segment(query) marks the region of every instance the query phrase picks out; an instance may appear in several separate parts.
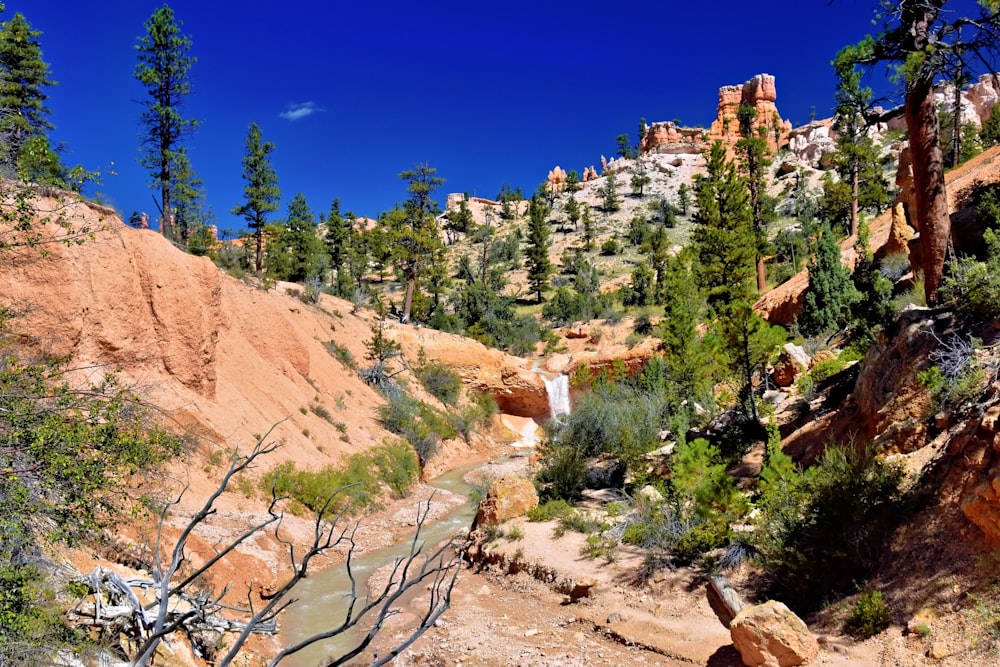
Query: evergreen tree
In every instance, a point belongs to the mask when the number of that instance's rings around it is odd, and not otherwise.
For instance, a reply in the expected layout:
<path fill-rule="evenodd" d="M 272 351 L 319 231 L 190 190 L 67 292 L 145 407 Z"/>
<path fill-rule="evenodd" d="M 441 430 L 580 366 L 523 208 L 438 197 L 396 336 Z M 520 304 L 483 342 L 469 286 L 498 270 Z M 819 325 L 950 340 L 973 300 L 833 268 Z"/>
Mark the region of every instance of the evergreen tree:
<path fill-rule="evenodd" d="M 342 293 L 356 302 L 359 303 L 360 296 L 366 292 L 368 277 L 370 247 L 373 239 L 381 235 L 378 228 L 363 233 L 354 223 L 354 215 L 348 215 L 349 225 L 349 241 L 345 244 L 346 248 L 344 260 L 346 265 L 346 273 L 350 278 L 355 293 Z M 338 280 L 340 271 L 338 269 Z"/>
<path fill-rule="evenodd" d="M 591 212 L 591 207 L 588 205 L 584 205 L 582 212 L 582 216 L 584 239 L 584 246 L 586 250 L 590 250 L 594 247 L 595 229 L 595 224 Z"/>
<path fill-rule="evenodd" d="M 263 235 L 268 213 L 279 210 L 280 192 L 277 175 L 270 161 L 270 156 L 274 149 L 273 143 L 262 141 L 262 131 L 257 123 L 253 122 L 249 126 L 246 142 L 246 151 L 242 160 L 245 202 L 231 210 L 233 214 L 243 217 L 252 231 L 255 242 L 255 255 L 254 268 L 259 278 L 263 268 Z"/>
<path fill-rule="evenodd" d="M 657 297 L 655 301 L 661 304 L 665 287 L 664 278 L 664 271 L 671 255 L 671 247 L 670 240 L 665 228 L 657 225 L 647 236 L 643 244 L 642 250 L 646 255 L 648 264 L 654 273 Z"/>
<path fill-rule="evenodd" d="M 566 192 L 571 193 L 578 191 L 580 187 L 580 178 L 579 174 L 576 170 L 572 169 L 566 175 L 565 186 Z"/>
<path fill-rule="evenodd" d="M 767 195 L 764 179 L 766 168 L 770 164 L 766 157 L 768 149 L 766 139 L 761 135 L 766 135 L 766 127 L 759 134 L 755 125 L 757 113 L 754 107 L 740 107 L 738 114 L 742 137 L 736 144 L 736 151 L 741 157 L 741 163 L 749 193 L 749 200 L 752 216 L 755 250 L 756 256 L 755 260 L 758 292 L 766 291 L 766 276 L 765 257 L 769 251 L 767 227 L 776 217 L 773 199 Z"/>
<path fill-rule="evenodd" d="M 677 221 L 676 217 L 677 212 L 673 205 L 664 197 L 658 197 L 657 199 L 649 203 L 648 207 L 652 212 L 660 225 L 667 228 L 672 228 L 676 227 Z"/>
<path fill-rule="evenodd" d="M 352 242 L 351 225 L 340 210 L 340 202 L 338 198 L 334 198 L 329 212 L 321 221 L 325 229 L 324 239 L 327 253 L 330 259 L 330 268 L 336 272 L 336 278 L 334 283 L 338 295 L 348 297 L 352 282 L 347 266 L 348 245 Z"/>
<path fill-rule="evenodd" d="M 979 137 L 980 141 L 984 148 L 988 148 L 1000 144 L 1000 106 L 994 105 L 991 111 L 989 118 L 984 121 L 981 128 Z"/>
<path fill-rule="evenodd" d="M 396 217 L 388 228 L 388 239 L 394 261 L 406 286 L 401 322 L 409 322 L 418 282 L 422 277 L 430 263 L 439 256 L 439 248 L 442 244 L 436 214 L 440 211 L 432 196 L 434 191 L 446 181 L 434 175 L 437 170 L 426 164 L 420 164 L 409 170 L 400 173 L 399 177 L 407 182 L 409 196 L 402 209 L 402 218 Z"/>
<path fill-rule="evenodd" d="M 905 84 L 905 99 L 903 111 L 907 126 L 913 167 L 914 217 L 920 221 L 921 259 L 926 300 L 929 305 L 936 305 L 951 233 L 941 140 L 933 89 L 937 77 L 953 72 L 966 53 L 976 53 L 980 59 L 996 54 L 1000 40 L 1000 4 L 993 0 L 981 0 L 978 4 L 978 16 L 962 16 L 944 9 L 947 0 L 900 0 L 897 7 L 880 3 L 875 23 L 879 25 L 879 32 L 844 50 L 841 56 L 846 62 L 868 67 L 887 62 L 894 68 L 897 78 Z"/>
<path fill-rule="evenodd" d="M 652 269 L 645 263 L 639 263 L 632 272 L 630 285 L 623 290 L 622 299 L 623 304 L 627 306 L 648 306 L 656 302 L 656 291 L 655 287 L 656 277 Z"/>
<path fill-rule="evenodd" d="M 140 148 L 140 163 L 149 170 L 154 182 L 160 188 L 161 225 L 164 236 L 173 241 L 175 236 L 170 220 L 173 210 L 172 191 L 175 181 L 170 170 L 176 163 L 175 153 L 180 149 L 183 137 L 197 126 L 197 121 L 184 118 L 181 114 L 181 107 L 191 88 L 189 74 L 195 59 L 187 54 L 191 46 L 191 39 L 183 34 L 172 10 L 164 3 L 145 23 L 146 34 L 137 43 L 138 62 L 133 74 L 146 89 L 147 97 L 141 103 L 144 108 L 139 121 L 145 129 Z"/>
<path fill-rule="evenodd" d="M 550 234 L 546 220 L 548 210 L 540 196 L 534 195 L 529 204 L 529 220 L 526 257 L 527 278 L 532 290 L 536 295 L 537 302 L 542 303 L 542 293 L 548 286 L 549 279 L 553 270 L 552 264 L 549 258 Z"/>
<path fill-rule="evenodd" d="M 0 136 L 5 154 L 1 156 L 7 167 L 14 168 L 20 163 L 23 147 L 28 140 L 34 137 L 46 137 L 53 126 L 48 117 L 51 112 L 45 105 L 48 98 L 45 89 L 56 84 L 50 77 L 49 65 L 43 61 L 41 48 L 38 38 L 42 33 L 33 29 L 21 13 L 16 13 L 12 18 L 0 24 L 0 115 Z M 50 149 L 47 155 L 55 156 Z"/>
<path fill-rule="evenodd" d="M 677 408 L 686 401 L 688 413 L 694 413 L 693 402 L 702 399 L 710 390 L 713 383 L 714 367 L 719 356 L 710 353 L 712 337 L 700 338 L 697 330 L 698 316 L 703 304 L 695 279 L 683 254 L 666 260 L 661 275 L 661 287 L 659 291 L 663 298 L 665 318 L 659 323 L 658 334 L 663 342 L 669 382 L 668 397 Z"/>
<path fill-rule="evenodd" d="M 720 141 L 712 146 L 705 174 L 696 176 L 694 187 L 697 211 L 693 216 L 692 240 L 699 260 L 698 279 L 712 305 L 725 305 L 746 297 L 750 294 L 749 280 L 754 274 L 756 247 L 751 208 L 745 179 L 738 174 L 734 163 L 726 161 L 726 151 Z"/>
<path fill-rule="evenodd" d="M 448 213 L 447 216 L 446 230 L 449 236 L 449 244 L 454 243 L 456 233 L 468 234 L 472 229 L 475 223 L 471 211 L 468 207 L 466 200 L 463 198 L 459 204 L 459 208 Z"/>
<path fill-rule="evenodd" d="M 725 150 L 719 141 L 712 148 L 705 174 L 696 177 L 694 188 L 697 211 L 694 216 L 695 227 L 692 232 L 694 248 L 699 260 L 698 280 L 706 292 L 716 320 L 716 326 L 728 350 L 731 369 L 740 381 L 740 398 L 748 416 L 759 426 L 759 416 L 753 394 L 754 380 L 768 360 L 780 335 L 780 329 L 772 329 L 752 310 L 753 292 L 750 281 L 754 275 L 758 248 L 749 191 L 744 178 L 737 172 L 734 164 L 725 160 Z"/>
<path fill-rule="evenodd" d="M 618 194 L 616 177 L 613 173 L 606 176 L 604 185 L 596 191 L 602 202 L 602 211 L 609 213 L 614 212 L 619 210 L 621 206 L 621 196 Z"/>
<path fill-rule="evenodd" d="M 640 157 L 642 153 L 642 144 L 648 128 L 648 127 L 645 117 L 640 117 L 638 127 L 637 138 L 634 151 L 636 157 Z"/>
<path fill-rule="evenodd" d="M 297 193 L 289 204 L 287 217 L 282 228 L 272 242 L 268 250 L 266 263 L 269 276 L 275 279 L 293 282 L 302 282 L 320 275 L 328 265 L 328 260 L 323 243 L 318 234 L 315 217 L 303 194 Z"/>
<path fill-rule="evenodd" d="M 882 172 L 879 150 L 869 136 L 867 122 L 864 115 L 871 103 L 872 93 L 870 89 L 861 85 L 861 73 L 854 62 L 849 49 L 840 51 L 833 62 L 838 81 L 836 93 L 837 102 L 835 120 L 837 152 L 834 157 L 834 163 L 841 181 L 850 193 L 849 234 L 856 237 L 859 226 L 859 214 L 862 209 L 877 213 L 886 207 L 891 201 L 888 184 Z"/>
<path fill-rule="evenodd" d="M 616 151 L 616 156 L 623 158 L 630 159 L 634 157 L 634 151 L 629 138 L 628 134 L 621 134 L 616 137 L 617 150 Z"/>
<path fill-rule="evenodd" d="M 862 221 L 860 225 L 856 250 L 858 258 L 852 277 L 852 281 L 859 296 L 852 308 L 852 319 L 854 324 L 862 334 L 872 338 L 876 332 L 891 321 L 895 313 L 893 302 L 893 283 L 882 274 L 872 252 L 868 241 L 869 235 L 867 225 Z"/>
<path fill-rule="evenodd" d="M 634 170 L 630 182 L 630 186 L 633 194 L 639 197 L 643 196 L 645 186 L 646 186 L 652 181 L 648 174 L 645 166 L 641 160 L 637 160 L 636 166 Z"/>
<path fill-rule="evenodd" d="M 802 313 L 799 319 L 800 328 L 805 335 L 812 336 L 825 331 L 836 330 L 842 327 L 847 323 L 853 303 L 859 298 L 851 279 L 850 271 L 841 263 L 841 250 L 834 234 L 827 226 L 820 228 L 815 255 L 809 262 L 807 267 L 809 280 Z"/>
<path fill-rule="evenodd" d="M 564 204 L 564 210 L 567 219 L 573 226 L 574 231 L 576 232 L 581 215 L 579 204 L 573 195 L 570 195 Z"/>
<path fill-rule="evenodd" d="M 172 155 L 173 163 L 171 171 L 174 211 L 172 220 L 177 241 L 186 245 L 193 231 L 201 229 L 207 226 L 203 181 L 192 168 L 186 147 L 182 146 Z"/>
<path fill-rule="evenodd" d="M 690 202 L 690 189 L 687 183 L 681 183 L 678 189 L 678 205 L 682 215 L 687 215 Z"/>

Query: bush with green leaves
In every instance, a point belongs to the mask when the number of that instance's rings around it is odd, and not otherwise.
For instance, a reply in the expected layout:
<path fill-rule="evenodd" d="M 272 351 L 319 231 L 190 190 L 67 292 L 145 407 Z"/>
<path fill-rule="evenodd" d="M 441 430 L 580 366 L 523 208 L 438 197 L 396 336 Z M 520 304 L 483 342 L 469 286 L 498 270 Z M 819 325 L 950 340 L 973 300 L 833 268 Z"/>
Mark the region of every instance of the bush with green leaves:
<path fill-rule="evenodd" d="M 584 455 L 580 448 L 572 444 L 561 445 L 555 444 L 544 449 L 541 456 L 540 467 L 535 476 L 535 483 L 538 488 L 541 501 L 556 500 L 575 501 L 581 498 L 585 485 L 586 468 Z"/>
<path fill-rule="evenodd" d="M 71 382 L 68 376 L 69 359 L 40 356 L 24 342 L 31 337 L 16 329 L 16 315 L 0 307 L 0 664 L 6 663 L 8 647 L 26 651 L 25 655 L 51 649 L 68 636 L 58 623 L 50 604 L 53 595 L 46 575 L 42 540 L 75 544 L 94 539 L 123 515 L 129 499 L 130 479 L 181 451 L 182 442 L 154 422 L 139 400 L 112 372 L 95 384 Z"/>
<path fill-rule="evenodd" d="M 891 622 L 891 611 L 880 590 L 871 590 L 860 594 L 846 623 L 845 628 L 850 635 L 858 639 L 865 639 L 873 636 L 888 628 Z"/>
<path fill-rule="evenodd" d="M 945 277 L 941 289 L 943 297 L 954 304 L 955 310 L 975 320 L 988 320 L 1000 317 L 1000 232 L 988 228 L 984 233 L 984 238 L 987 248 L 987 261 L 981 262 L 971 258 L 962 258 L 951 263 L 949 274 Z"/>
<path fill-rule="evenodd" d="M 769 580 L 769 594 L 783 601 L 800 613 L 810 612 L 831 599 L 852 593 L 858 582 L 864 580 L 875 565 L 884 539 L 901 519 L 901 496 L 902 468 L 877 456 L 872 447 L 847 447 L 829 446 L 818 464 L 801 473 L 782 452 L 772 452 L 761 476 L 761 494 L 756 506 L 760 509 L 755 535 L 761 563 Z"/>
<path fill-rule="evenodd" d="M 369 452 L 351 455 L 342 466 L 327 466 L 315 471 L 301 470 L 291 460 L 280 464 L 261 477 L 260 485 L 262 490 L 269 495 L 273 493 L 278 497 L 289 497 L 315 513 L 325 509 L 324 517 L 332 517 L 349 506 L 349 511 L 355 513 L 376 504 L 381 494 L 381 484 L 387 485 L 395 497 L 402 497 L 407 493 L 419 474 L 419 465 L 414 452 L 409 446 L 396 443 L 387 443 Z"/>
<path fill-rule="evenodd" d="M 425 389 L 432 395 L 446 405 L 454 406 L 458 403 L 462 387 L 462 378 L 458 373 L 445 365 L 437 362 L 430 362 L 414 369 L 415 374 Z"/>
<path fill-rule="evenodd" d="M 389 401 L 378 410 L 383 426 L 391 432 L 401 436 L 412 445 L 418 456 L 421 464 L 425 464 L 436 449 L 438 442 L 442 439 L 451 439 L 459 434 L 447 417 L 428 405 L 404 393 L 400 392 L 388 397 Z"/>

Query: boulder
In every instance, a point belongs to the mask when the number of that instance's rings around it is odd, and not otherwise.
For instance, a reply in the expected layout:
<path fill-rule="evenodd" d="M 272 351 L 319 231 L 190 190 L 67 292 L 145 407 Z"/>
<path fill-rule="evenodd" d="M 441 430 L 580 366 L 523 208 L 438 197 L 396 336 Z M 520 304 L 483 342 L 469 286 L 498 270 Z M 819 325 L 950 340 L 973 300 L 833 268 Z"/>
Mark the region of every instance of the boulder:
<path fill-rule="evenodd" d="M 966 517 L 982 531 L 987 543 L 992 546 L 1000 545 L 1000 477 L 994 477 L 988 481 L 981 484 L 964 501 L 961 508 Z"/>
<path fill-rule="evenodd" d="M 603 455 L 586 461 L 585 478 L 585 487 L 589 489 L 596 489 L 619 488 L 624 485 L 626 470 L 625 463 L 616 457 L 608 455 Z"/>
<path fill-rule="evenodd" d="M 773 378 L 776 385 L 783 388 L 791 386 L 794 382 L 797 375 L 809 369 L 809 358 L 802 348 L 790 343 L 785 345 L 774 367 Z"/>
<path fill-rule="evenodd" d="M 817 657 L 819 653 L 818 643 L 802 620 L 782 603 L 772 600 L 760 605 L 745 608 L 737 614 L 729 625 L 734 646 L 740 654 L 744 664 L 750 667 L 787 667 L 805 664 Z"/>
<path fill-rule="evenodd" d="M 739 595 L 726 577 L 719 575 L 711 575 L 706 586 L 707 598 L 710 606 L 724 627 L 729 628 L 733 620 L 745 606 Z"/>
<path fill-rule="evenodd" d="M 485 497 L 480 503 L 474 523 L 473 528 L 487 524 L 495 524 L 524 515 L 530 510 L 537 506 L 539 502 L 537 493 L 531 481 L 523 478 L 511 477 L 502 477 L 492 483 Z"/>

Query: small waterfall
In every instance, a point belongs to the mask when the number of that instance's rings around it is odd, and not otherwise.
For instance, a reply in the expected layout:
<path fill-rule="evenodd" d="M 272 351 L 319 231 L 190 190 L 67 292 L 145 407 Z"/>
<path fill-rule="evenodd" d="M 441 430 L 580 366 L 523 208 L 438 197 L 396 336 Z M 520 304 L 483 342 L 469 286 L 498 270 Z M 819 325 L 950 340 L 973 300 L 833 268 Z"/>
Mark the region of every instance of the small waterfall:
<path fill-rule="evenodd" d="M 571 407 L 569 391 L 569 377 L 564 374 L 558 374 L 551 378 L 546 374 L 542 374 L 542 378 L 545 386 L 552 419 L 560 422 L 562 417 L 569 415 L 571 411 Z"/>

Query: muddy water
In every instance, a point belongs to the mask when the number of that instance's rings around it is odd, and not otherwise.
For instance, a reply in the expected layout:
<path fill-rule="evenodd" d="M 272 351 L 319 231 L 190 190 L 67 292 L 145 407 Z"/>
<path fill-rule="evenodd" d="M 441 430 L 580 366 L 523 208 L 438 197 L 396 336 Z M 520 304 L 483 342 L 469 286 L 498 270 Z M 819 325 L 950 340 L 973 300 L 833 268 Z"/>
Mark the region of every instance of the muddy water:
<path fill-rule="evenodd" d="M 294 590 L 298 600 L 282 616 L 282 638 L 284 646 L 292 644 L 341 624 L 347 612 L 351 587 L 345 568 L 341 564 L 319 572 L 302 581 Z M 359 601 L 354 610 L 361 606 L 367 591 L 367 581 L 376 570 L 409 553 L 411 546 L 411 540 L 403 540 L 390 546 L 354 559 L 351 566 L 357 582 Z M 281 664 L 290 667 L 313 667 L 324 662 L 324 658 L 341 655 L 357 645 L 361 632 L 345 634 L 316 644 L 285 659 Z M 457 531 L 468 529 L 475 515 L 476 507 L 467 501 L 440 521 L 424 526 L 420 539 L 430 547 L 447 539 Z M 462 479 L 479 465 L 454 470 L 433 480 L 430 485 L 467 497 L 472 487 Z M 355 659 L 361 665 L 370 662 L 371 655 L 363 653 Z"/>

